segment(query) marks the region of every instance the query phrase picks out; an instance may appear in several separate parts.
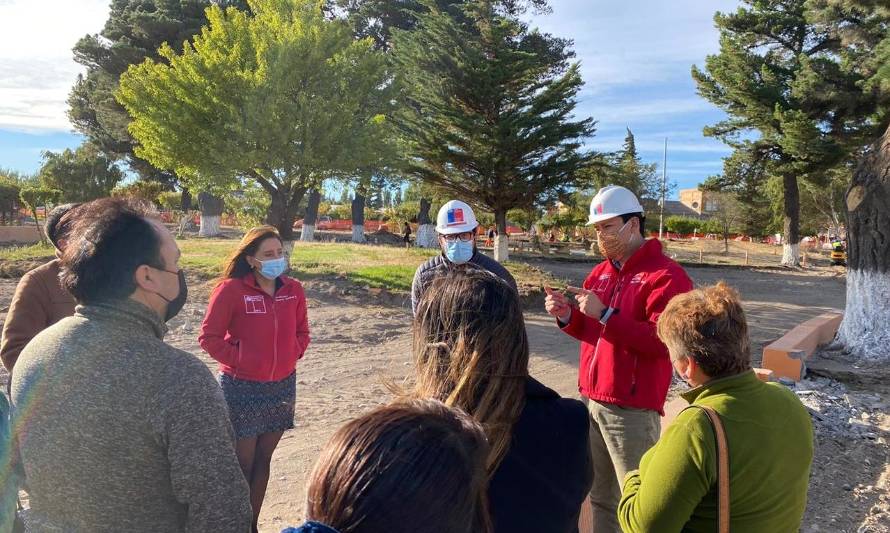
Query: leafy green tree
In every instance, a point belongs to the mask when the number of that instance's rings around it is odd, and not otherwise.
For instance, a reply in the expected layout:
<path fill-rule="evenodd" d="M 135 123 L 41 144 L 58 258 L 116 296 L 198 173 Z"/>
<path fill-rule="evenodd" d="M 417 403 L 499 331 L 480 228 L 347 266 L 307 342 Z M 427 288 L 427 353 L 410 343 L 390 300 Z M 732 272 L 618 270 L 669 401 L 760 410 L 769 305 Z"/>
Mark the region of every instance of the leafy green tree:
<path fill-rule="evenodd" d="M 158 204 L 160 195 L 165 191 L 164 185 L 158 182 L 142 180 L 138 180 L 128 184 L 119 186 L 111 191 L 111 195 L 115 197 L 130 197 L 139 199 Z"/>
<path fill-rule="evenodd" d="M 547 39 L 516 18 L 499 10 L 495 2 L 479 0 L 446 10 L 426 1 L 427 12 L 420 14 L 416 30 L 396 32 L 394 57 L 400 78 L 399 85 L 404 101 L 394 120 L 404 142 L 407 173 L 494 213 L 499 232 L 495 255 L 498 260 L 507 259 L 506 214 L 511 209 L 540 205 L 576 184 L 576 172 L 593 157 L 582 149 L 582 141 L 594 133 L 593 119 L 573 120 L 577 94 L 583 84 L 577 64 L 568 64 L 571 53 L 567 42 Z"/>
<path fill-rule="evenodd" d="M 128 70 L 122 77 L 117 97 L 134 119 L 129 130 L 139 144 L 135 152 L 159 168 L 170 170 L 181 176 L 191 188 L 221 193 L 247 178 L 259 184 L 271 199 L 266 221 L 276 226 L 285 239 L 291 239 L 298 206 L 306 192 L 330 176 L 355 174 L 374 160 L 383 139 L 389 77 L 382 54 L 374 51 L 370 40 L 355 40 L 345 21 L 324 19 L 320 2 L 305 0 L 249 0 L 253 16 L 232 8 L 211 7 L 207 12 L 210 25 L 178 54 L 166 45 L 158 51 L 167 63 L 149 60 Z"/>
<path fill-rule="evenodd" d="M 20 190 L 20 201 L 26 206 L 33 216 L 42 243 L 46 244 L 47 240 L 38 217 L 38 208 L 43 207 L 46 214 L 53 205 L 58 204 L 62 196 L 61 191 L 44 187 L 25 187 Z"/>
<path fill-rule="evenodd" d="M 62 200 L 66 202 L 82 202 L 108 196 L 112 190 L 123 178 L 123 174 L 116 164 L 115 159 L 100 151 L 96 145 L 86 142 L 73 150 L 69 149 L 59 152 L 43 151 L 43 165 L 38 172 L 41 181 L 46 187 L 62 191 Z"/>
<path fill-rule="evenodd" d="M 86 136 L 102 152 L 113 158 L 125 159 L 129 167 L 143 179 L 159 180 L 171 187 L 176 181 L 176 175 L 158 169 L 134 153 L 136 143 L 128 132 L 130 117 L 114 97 L 120 77 L 130 65 L 141 63 L 147 58 L 162 60 L 157 50 L 165 43 L 176 50 L 181 50 L 184 43 L 196 35 L 207 22 L 204 9 L 213 4 L 230 5 L 246 9 L 246 3 L 242 1 L 221 0 L 111 0 L 109 17 L 100 33 L 84 36 L 73 47 L 75 61 L 87 68 L 85 75 L 79 75 L 69 96 L 69 116 L 75 128 Z"/>
<path fill-rule="evenodd" d="M 0 174 L 0 224 L 7 225 L 13 221 L 20 200 L 21 185 L 16 181 Z"/>

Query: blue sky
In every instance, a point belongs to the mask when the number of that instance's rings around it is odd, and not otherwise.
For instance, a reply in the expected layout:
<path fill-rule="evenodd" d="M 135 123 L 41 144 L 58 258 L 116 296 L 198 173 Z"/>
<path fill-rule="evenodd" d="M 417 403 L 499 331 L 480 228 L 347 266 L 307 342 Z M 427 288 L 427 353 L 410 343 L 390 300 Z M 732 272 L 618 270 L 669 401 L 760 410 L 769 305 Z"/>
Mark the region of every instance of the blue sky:
<path fill-rule="evenodd" d="M 721 112 L 696 95 L 689 69 L 693 64 L 702 65 L 706 54 L 717 52 L 717 34 L 712 21 L 715 11 L 733 11 L 739 3 L 735 0 L 551 0 L 553 14 L 529 16 L 533 25 L 548 33 L 573 39 L 585 82 L 578 109 L 578 116 L 591 116 L 598 121 L 597 133 L 589 145 L 604 152 L 620 149 L 628 126 L 634 133 L 643 161 L 658 163 L 660 173 L 664 138 L 668 138 L 668 179 L 680 188 L 693 187 L 709 175 L 719 173 L 728 149 L 717 141 L 702 136 L 702 127 L 721 119 Z M 32 174 L 39 168 L 41 151 L 75 147 L 81 142 L 65 116 L 67 94 L 81 68 L 72 59 L 71 48 L 80 36 L 100 31 L 108 14 L 109 0 L 0 0 L 0 166 Z"/>

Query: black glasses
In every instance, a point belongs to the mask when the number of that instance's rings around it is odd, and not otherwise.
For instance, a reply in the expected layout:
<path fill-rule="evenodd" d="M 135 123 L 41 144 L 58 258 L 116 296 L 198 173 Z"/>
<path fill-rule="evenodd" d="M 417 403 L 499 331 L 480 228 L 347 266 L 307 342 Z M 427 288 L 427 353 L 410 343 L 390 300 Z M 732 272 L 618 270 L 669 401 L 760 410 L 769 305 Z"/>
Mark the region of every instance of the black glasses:
<path fill-rule="evenodd" d="M 472 232 L 463 232 L 465 233 L 442 235 L 445 240 L 449 242 L 453 242 L 459 239 L 464 242 L 468 242 L 472 240 L 474 236 Z"/>

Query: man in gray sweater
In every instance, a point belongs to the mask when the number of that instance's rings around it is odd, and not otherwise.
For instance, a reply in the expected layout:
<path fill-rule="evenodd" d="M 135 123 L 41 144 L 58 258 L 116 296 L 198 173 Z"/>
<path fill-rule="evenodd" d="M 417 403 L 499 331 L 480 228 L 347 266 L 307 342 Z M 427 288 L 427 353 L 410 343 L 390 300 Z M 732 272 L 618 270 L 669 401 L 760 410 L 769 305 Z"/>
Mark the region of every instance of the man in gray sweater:
<path fill-rule="evenodd" d="M 417 315 L 417 307 L 423 294 L 433 279 L 457 265 L 470 265 L 470 268 L 477 268 L 485 270 L 499 277 L 517 291 L 517 284 L 507 269 L 495 260 L 479 252 L 476 246 L 478 223 L 474 213 L 468 204 L 458 200 L 451 200 L 443 205 L 438 212 L 436 229 L 442 254 L 433 257 L 418 267 L 413 278 L 411 296 L 413 314 Z"/>
<path fill-rule="evenodd" d="M 142 204 L 122 199 L 102 199 L 83 206 L 62 261 L 61 283 L 79 302 L 76 313 L 41 332 L 25 347 L 17 363 L 12 384 L 14 432 L 37 531 L 116 532 L 248 532 L 252 528 L 249 490 L 234 453 L 234 438 L 222 393 L 210 371 L 196 357 L 163 343 L 166 322 L 181 309 L 187 295 L 184 273 L 177 265 L 180 253 L 169 231 Z"/>

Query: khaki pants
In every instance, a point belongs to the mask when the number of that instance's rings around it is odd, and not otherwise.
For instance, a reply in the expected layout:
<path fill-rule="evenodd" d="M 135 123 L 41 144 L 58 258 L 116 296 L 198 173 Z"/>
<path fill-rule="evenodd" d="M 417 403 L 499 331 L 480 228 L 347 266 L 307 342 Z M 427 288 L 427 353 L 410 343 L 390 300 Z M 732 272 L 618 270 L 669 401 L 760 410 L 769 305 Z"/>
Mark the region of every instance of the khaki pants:
<path fill-rule="evenodd" d="M 641 457 L 658 439 L 660 432 L 660 415 L 655 411 L 622 407 L 612 404 L 600 402 L 584 398 L 590 417 L 590 442 L 594 471 L 594 477 L 590 495 L 593 517 L 593 533 L 609 533 L 621 531 L 617 519 L 617 510 L 625 474 L 638 468 Z"/>

